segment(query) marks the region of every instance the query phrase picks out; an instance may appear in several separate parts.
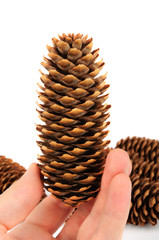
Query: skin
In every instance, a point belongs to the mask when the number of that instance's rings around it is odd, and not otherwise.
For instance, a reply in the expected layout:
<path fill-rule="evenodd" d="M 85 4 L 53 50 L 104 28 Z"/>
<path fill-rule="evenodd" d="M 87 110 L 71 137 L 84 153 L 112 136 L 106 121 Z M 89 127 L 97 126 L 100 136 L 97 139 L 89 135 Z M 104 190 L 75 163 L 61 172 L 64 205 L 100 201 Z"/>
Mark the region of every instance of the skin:
<path fill-rule="evenodd" d="M 130 206 L 131 194 L 131 182 L 129 177 L 131 170 L 131 163 L 127 153 L 120 149 L 115 149 L 110 152 L 107 157 L 104 173 L 102 179 L 101 189 L 96 199 L 94 199 L 80 206 L 66 223 L 60 234 L 55 238 L 59 240 L 121 240 L 127 219 Z M 34 162 L 21 179 L 16 182 L 0 196 L 0 240 L 48 240 L 55 239 L 52 236 L 68 217 L 74 209 L 66 205 L 51 195 L 47 197 L 39 204 L 38 203 L 40 200 L 43 193 L 43 187 L 40 178 L 40 170 Z"/>

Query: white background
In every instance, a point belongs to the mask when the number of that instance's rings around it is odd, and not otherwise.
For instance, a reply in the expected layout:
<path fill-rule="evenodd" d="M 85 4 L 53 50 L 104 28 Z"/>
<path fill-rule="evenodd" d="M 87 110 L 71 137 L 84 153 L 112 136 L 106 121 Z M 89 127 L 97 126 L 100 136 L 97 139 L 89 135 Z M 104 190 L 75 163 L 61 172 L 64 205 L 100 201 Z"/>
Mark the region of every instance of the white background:
<path fill-rule="evenodd" d="M 102 1 L 74 1 L 56 1 L 50 0 L 40 1 L 13 1 L 0 1 L 0 154 L 12 158 L 26 167 L 30 165 L 31 162 L 36 161 L 36 156 L 39 150 L 36 145 L 37 135 L 35 128 L 37 121 L 36 105 L 37 97 L 36 90 L 40 75 L 38 71 L 43 55 L 47 54 L 45 44 L 51 44 L 51 38 L 64 32 L 66 33 L 70 32 L 87 34 L 94 39 L 94 49 L 100 47 L 100 57 L 103 58 L 106 64 L 104 70 L 108 72 L 108 82 L 111 86 L 109 90 L 110 96 L 108 103 L 112 105 L 111 114 L 111 122 L 109 138 L 112 142 L 111 146 L 115 146 L 115 144 L 120 138 L 124 138 L 128 136 L 138 136 L 159 139 L 159 75 L 159 1 L 155 0 L 147 1 L 138 0 Z M 159 239 L 159 224 L 155 227 L 151 227 L 139 228 L 131 226 L 126 227 L 123 239 L 128 240 L 134 239 L 155 240 Z"/>

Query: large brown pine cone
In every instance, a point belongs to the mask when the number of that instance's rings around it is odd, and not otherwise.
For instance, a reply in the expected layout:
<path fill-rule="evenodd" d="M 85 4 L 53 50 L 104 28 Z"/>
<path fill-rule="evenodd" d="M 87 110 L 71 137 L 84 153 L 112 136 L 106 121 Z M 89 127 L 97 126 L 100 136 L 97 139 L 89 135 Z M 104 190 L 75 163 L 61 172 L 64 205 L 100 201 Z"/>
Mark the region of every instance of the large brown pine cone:
<path fill-rule="evenodd" d="M 1 194 L 8 188 L 12 185 L 14 181 L 18 180 L 25 172 L 26 171 L 24 167 L 19 164 L 15 162 L 12 161 L 14 160 L 4 157 L 6 156 L 0 156 L 0 194 Z"/>
<path fill-rule="evenodd" d="M 157 219 L 159 219 L 159 141 L 143 138 L 139 138 L 135 137 L 131 138 L 127 137 L 126 139 L 122 139 L 117 143 L 116 148 L 121 148 L 127 151 L 129 155 L 132 162 L 132 171 L 130 176 L 132 183 L 132 190 L 131 207 L 128 219 L 128 222 L 137 225 L 144 225 L 150 222 L 153 226 L 157 223 Z"/>
<path fill-rule="evenodd" d="M 95 197 L 100 188 L 101 176 L 102 176 L 106 153 L 105 148 L 110 142 L 103 139 L 107 136 L 108 132 L 103 130 L 109 125 L 109 122 L 105 122 L 109 116 L 108 111 L 111 105 L 103 104 L 108 97 L 105 93 L 109 86 L 105 82 L 106 74 L 97 77 L 104 64 L 103 60 L 96 62 L 98 55 L 99 49 L 92 51 L 93 42 L 92 38 L 88 39 L 80 34 L 62 34 L 58 39 L 52 38 L 53 47 L 47 46 L 49 58 L 44 57 L 44 61 L 41 65 L 48 71 L 48 75 L 41 72 L 41 81 L 44 86 L 39 86 L 41 90 L 39 93 L 39 99 L 43 102 L 38 106 L 43 110 L 38 110 L 40 119 L 45 123 L 37 126 L 37 130 L 42 134 L 39 134 L 41 141 L 37 141 L 43 154 L 39 158 L 41 171 L 44 176 L 44 182 L 45 188 L 55 196 L 71 206 L 76 206 L 86 201 Z"/>

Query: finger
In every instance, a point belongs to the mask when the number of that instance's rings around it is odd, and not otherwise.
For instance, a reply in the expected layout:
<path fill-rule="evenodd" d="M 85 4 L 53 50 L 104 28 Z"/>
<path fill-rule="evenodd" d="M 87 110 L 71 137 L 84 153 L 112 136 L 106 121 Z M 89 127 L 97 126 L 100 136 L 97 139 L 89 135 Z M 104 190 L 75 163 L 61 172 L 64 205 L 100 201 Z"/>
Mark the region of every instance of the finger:
<path fill-rule="evenodd" d="M 126 174 L 122 173 L 115 176 L 112 180 L 109 187 L 108 192 L 108 199 L 98 226 L 95 233 L 93 235 L 92 240 L 94 240 L 98 239 L 103 240 L 109 237 L 109 240 L 117 240 L 121 239 L 128 216 L 129 211 L 130 207 L 131 195 L 131 183 L 130 179 Z"/>
<path fill-rule="evenodd" d="M 126 173 L 124 174 L 129 175 L 131 171 L 132 166 L 130 161 L 129 156 L 124 150 L 120 149 L 114 149 L 108 154 L 104 171 L 102 178 L 101 185 L 101 189 L 98 195 L 95 203 L 92 209 L 90 214 L 87 218 L 82 227 L 82 231 L 86 231 L 87 226 L 88 228 L 87 233 L 88 239 L 91 237 L 92 233 L 91 228 L 93 227 L 94 229 L 98 226 L 101 216 L 106 205 L 108 194 L 108 189 L 112 179 L 117 175 L 121 173 Z"/>
<path fill-rule="evenodd" d="M 55 238 L 53 238 L 51 234 L 44 229 L 43 230 L 40 226 L 31 224 L 32 223 L 25 224 L 24 222 L 21 224 L 16 228 L 10 231 L 10 232 L 5 236 L 9 238 L 3 238 L 6 240 L 39 240 L 55 240 Z"/>
<path fill-rule="evenodd" d="M 33 163 L 25 174 L 8 189 L 0 196 L 0 225 L 3 226 L 3 230 L 8 230 L 12 228 L 25 219 L 26 217 L 33 209 L 39 202 L 43 193 L 43 187 L 40 178 L 40 171 L 36 164 L 34 163 Z"/>
<path fill-rule="evenodd" d="M 58 199 L 53 197 L 52 195 L 51 195 L 46 198 L 38 205 L 35 208 L 28 216 L 23 223 L 21 227 L 21 225 L 14 229 L 8 234 L 16 239 L 21 239 L 22 236 L 26 234 L 27 230 L 29 232 L 27 235 L 28 238 L 25 239 L 30 239 L 29 236 L 32 236 L 32 239 L 34 239 L 34 233 L 36 233 L 35 235 L 35 239 L 39 239 L 40 235 L 40 233 L 45 234 L 47 238 L 43 236 L 43 240 L 44 239 L 47 239 L 50 234 L 51 237 L 53 233 L 61 226 L 68 216 L 71 213 L 72 209 L 70 206 L 66 205 Z M 37 232 L 32 229 L 41 229 L 39 230 L 41 231 Z M 32 234 L 32 235 L 28 235 L 29 234 L 31 230 Z"/>
<path fill-rule="evenodd" d="M 57 237 L 58 240 L 63 240 L 65 237 L 65 240 L 72 240 L 76 239 L 77 235 L 78 232 L 81 225 L 85 219 L 89 214 L 94 204 L 95 200 L 96 199 L 93 199 L 85 203 L 78 207 L 78 208 L 68 220 L 62 230 Z"/>
<path fill-rule="evenodd" d="M 102 178 L 101 185 L 101 190 L 98 195 L 97 199 L 93 208 L 91 212 L 93 218 L 96 218 L 101 215 L 107 199 L 107 194 L 109 186 L 110 183 L 114 176 L 120 173 L 124 173 L 128 175 L 130 175 L 132 167 L 131 162 L 129 156 L 127 152 L 121 149 L 115 149 L 109 152 L 106 160 L 106 164 Z"/>
<path fill-rule="evenodd" d="M 129 175 L 131 171 L 131 163 L 128 155 L 124 150 L 118 149 L 116 149 L 111 151 L 108 155 L 106 160 L 106 164 L 102 179 L 102 185 L 101 190 L 98 195 L 97 199 L 92 200 L 87 203 L 84 204 L 76 210 L 76 211 L 71 217 L 62 230 L 58 236 L 59 240 L 63 239 L 63 238 L 72 240 L 76 239 L 77 234 L 80 227 L 82 225 L 81 231 L 86 231 L 89 236 L 89 230 L 91 235 L 92 230 L 93 226 L 95 228 L 101 215 L 101 214 L 106 203 L 107 194 L 107 190 L 110 183 L 110 182 L 115 175 L 121 173 L 125 173 Z M 92 213 L 89 215 L 90 211 Z"/>
<path fill-rule="evenodd" d="M 32 223 L 32 224 L 40 226 L 42 228 L 43 228 L 52 234 L 59 228 L 68 217 L 71 213 L 73 210 L 73 208 L 65 204 L 60 200 L 50 195 L 37 206 L 28 216 L 25 221 L 27 225 L 27 223 Z"/>

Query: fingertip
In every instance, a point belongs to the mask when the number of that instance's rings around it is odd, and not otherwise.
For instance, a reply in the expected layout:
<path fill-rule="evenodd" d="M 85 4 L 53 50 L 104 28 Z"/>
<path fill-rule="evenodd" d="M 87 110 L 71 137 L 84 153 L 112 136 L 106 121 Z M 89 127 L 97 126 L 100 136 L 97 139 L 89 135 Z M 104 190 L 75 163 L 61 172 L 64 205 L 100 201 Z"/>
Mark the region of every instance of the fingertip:
<path fill-rule="evenodd" d="M 26 193 L 27 191 L 30 196 L 29 192 L 30 193 L 35 191 L 40 199 L 43 193 L 43 185 L 40 178 L 40 170 L 35 162 L 31 164 L 23 176 L 17 181 L 15 186 L 13 187 L 20 189 L 25 185 L 26 186 L 25 191 Z M 36 187 L 36 190 L 35 189 Z"/>
<path fill-rule="evenodd" d="M 116 175 L 120 173 L 124 173 L 129 176 L 131 172 L 132 168 L 132 165 L 129 156 L 127 152 L 121 149 L 114 149 L 110 151 L 107 156 L 106 161 L 104 172 L 102 178 L 101 187 L 105 192 L 105 189 L 107 189 L 110 182 L 112 178 Z"/>
<path fill-rule="evenodd" d="M 106 163 L 109 169 L 113 172 L 114 170 L 118 173 L 123 172 L 127 174 L 128 175 L 130 175 L 132 169 L 132 165 L 128 154 L 125 150 L 117 148 L 118 149 L 114 149 L 110 151 L 107 157 Z"/>
<path fill-rule="evenodd" d="M 28 168 L 24 175 L 23 175 L 21 179 L 25 178 L 28 177 L 26 178 L 33 176 L 31 177 L 37 178 L 38 177 L 39 179 L 40 174 L 40 170 L 35 162 L 33 163 L 31 163 L 31 164 Z"/>
<path fill-rule="evenodd" d="M 36 172 L 40 172 L 40 170 L 36 163 L 34 162 L 32 163 L 31 163 L 28 169 L 28 171 L 34 172 L 32 171 Z"/>

